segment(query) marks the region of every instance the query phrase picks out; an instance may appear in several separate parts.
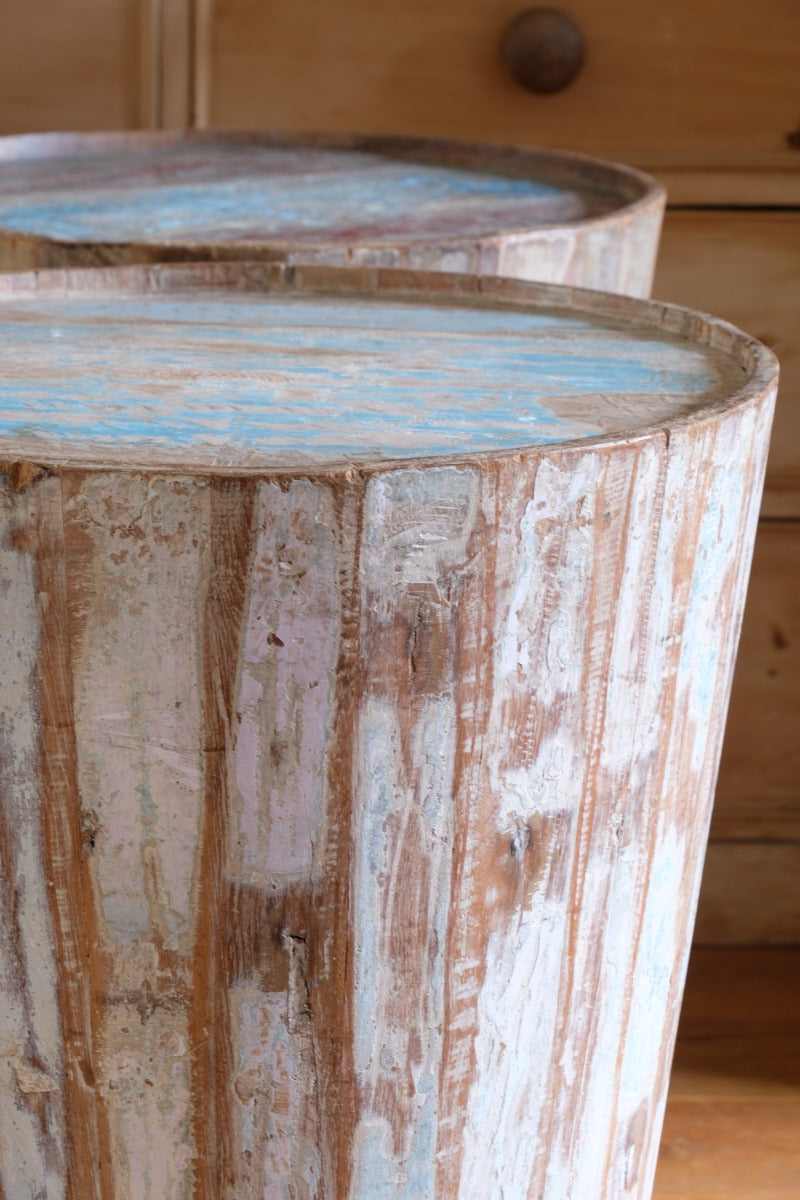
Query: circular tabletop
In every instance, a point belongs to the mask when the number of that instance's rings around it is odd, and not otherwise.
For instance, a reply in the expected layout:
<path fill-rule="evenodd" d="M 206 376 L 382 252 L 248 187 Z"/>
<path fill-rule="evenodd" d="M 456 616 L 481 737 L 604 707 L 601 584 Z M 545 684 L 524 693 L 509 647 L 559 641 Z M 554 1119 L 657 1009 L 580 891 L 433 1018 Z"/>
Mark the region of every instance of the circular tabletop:
<path fill-rule="evenodd" d="M 0 276 L 0 458 L 31 458 L 43 463 L 249 470 L 321 469 L 535 450 L 554 443 L 629 438 L 745 400 L 776 371 L 771 353 L 725 324 L 662 305 L 510 281 L 399 272 L 231 263 Z"/>
<path fill-rule="evenodd" d="M 545 227 L 604 222 L 645 209 L 663 209 L 664 191 L 652 178 L 630 168 L 565 153 L 396 138 L 198 132 L 194 133 L 44 134 L 0 138 L 0 230 L 4 236 L 36 237 L 67 243 L 185 247 L 271 246 L 337 244 L 381 246 L 432 241 L 444 237 L 458 241 L 534 231 Z"/>

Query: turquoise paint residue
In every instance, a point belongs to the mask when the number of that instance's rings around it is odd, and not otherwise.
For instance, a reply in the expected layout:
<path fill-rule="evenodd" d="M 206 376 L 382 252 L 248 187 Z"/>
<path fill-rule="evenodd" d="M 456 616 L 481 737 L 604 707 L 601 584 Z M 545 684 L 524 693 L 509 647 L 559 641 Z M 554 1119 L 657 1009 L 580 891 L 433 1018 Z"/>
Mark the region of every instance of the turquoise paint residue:
<path fill-rule="evenodd" d="M 554 205 L 562 204 L 568 220 L 580 215 L 586 203 L 578 187 L 560 186 L 548 181 L 394 160 L 364 153 L 312 151 L 298 159 L 297 151 L 258 148 L 232 156 L 216 154 L 210 160 L 212 168 L 163 149 L 159 161 L 153 153 L 140 164 L 136 155 L 111 154 L 51 160 L 16 167 L 11 177 L 0 163 L 0 227 L 67 240 L 101 241 L 211 239 L 367 233 L 418 236 L 439 228 L 444 216 L 450 228 L 468 235 L 499 227 L 535 226 L 552 217 Z M 605 207 L 595 195 L 592 207 Z"/>
<path fill-rule="evenodd" d="M 664 420 L 698 406 L 708 394 L 738 385 L 741 373 L 724 356 L 668 337 L 636 335 L 612 324 L 554 314 L 277 295 L 252 296 L 189 295 L 24 301 L 0 308 L 0 438 L 35 437 L 44 443 L 197 448 L 203 459 L 251 454 L 322 461 L 374 456 L 398 458 L 507 449 L 595 435 Z"/>

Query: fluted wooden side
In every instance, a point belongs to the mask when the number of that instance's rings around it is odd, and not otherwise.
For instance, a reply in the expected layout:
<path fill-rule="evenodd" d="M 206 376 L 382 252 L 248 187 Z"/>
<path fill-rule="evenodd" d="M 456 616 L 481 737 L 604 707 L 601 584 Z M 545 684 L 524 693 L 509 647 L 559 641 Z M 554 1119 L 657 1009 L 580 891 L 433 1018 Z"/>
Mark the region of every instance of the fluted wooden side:
<path fill-rule="evenodd" d="M 0 490 L 0 636 L 3 672 L 0 735 L 0 1192 L 4 1200 L 595 1200 L 647 1200 L 651 1186 L 763 472 L 775 380 L 763 363 L 748 396 L 636 434 L 476 456 L 277 472 L 6 463 Z"/>

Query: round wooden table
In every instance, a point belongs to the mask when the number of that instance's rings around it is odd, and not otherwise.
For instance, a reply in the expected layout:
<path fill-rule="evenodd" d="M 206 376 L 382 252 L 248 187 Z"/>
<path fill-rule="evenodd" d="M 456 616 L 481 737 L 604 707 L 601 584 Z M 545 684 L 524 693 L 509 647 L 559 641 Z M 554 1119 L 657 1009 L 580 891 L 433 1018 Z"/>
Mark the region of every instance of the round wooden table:
<path fill-rule="evenodd" d="M 501 280 L 259 264 L 215 264 L 0 277 L 0 1192 L 7 1197 L 361 1200 L 645 1200 L 650 1192 L 761 487 L 777 373 L 771 353 L 726 324 L 662 305 Z"/>
<path fill-rule="evenodd" d="M 664 189 L 651 178 L 630 168 L 565 153 L 396 138 L 197 133 L 43 134 L 0 138 L 0 269 L 141 263 L 174 260 L 255 259 L 391 266 L 512 276 L 638 295 L 649 294 L 664 206 Z"/>

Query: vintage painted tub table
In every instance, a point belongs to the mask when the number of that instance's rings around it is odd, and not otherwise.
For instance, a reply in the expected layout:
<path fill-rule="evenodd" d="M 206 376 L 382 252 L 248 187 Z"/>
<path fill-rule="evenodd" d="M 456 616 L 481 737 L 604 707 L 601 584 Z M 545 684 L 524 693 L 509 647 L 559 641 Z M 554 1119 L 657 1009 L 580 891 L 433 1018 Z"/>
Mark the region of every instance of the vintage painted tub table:
<path fill-rule="evenodd" d="M 643 296 L 649 295 L 664 205 L 664 189 L 650 177 L 626 167 L 559 152 L 395 138 L 197 133 L 60 134 L 25 135 L 0 139 L 0 269 L 196 260 L 261 258 L 476 272 L 563 283 Z"/>
<path fill-rule="evenodd" d="M 502 280 L 260 264 L 196 265 L 2 276 L 0 288 L 0 1195 L 11 1200 L 644 1200 L 650 1194 L 777 380 L 772 354 L 727 325 L 669 306 Z"/>

